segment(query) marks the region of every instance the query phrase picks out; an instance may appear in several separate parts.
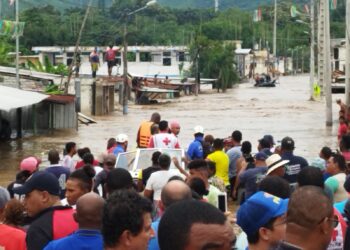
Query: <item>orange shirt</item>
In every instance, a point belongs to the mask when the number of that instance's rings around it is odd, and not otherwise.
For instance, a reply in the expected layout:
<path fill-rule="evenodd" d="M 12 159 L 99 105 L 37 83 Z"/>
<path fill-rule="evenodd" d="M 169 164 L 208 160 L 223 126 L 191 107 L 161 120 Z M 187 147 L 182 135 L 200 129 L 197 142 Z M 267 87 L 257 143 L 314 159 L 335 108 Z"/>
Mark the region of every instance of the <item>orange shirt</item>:
<path fill-rule="evenodd" d="M 21 230 L 4 224 L 0 224 L 0 249 L 3 248 L 6 250 L 26 250 L 26 241 L 25 243 L 26 234 L 25 232 Z"/>

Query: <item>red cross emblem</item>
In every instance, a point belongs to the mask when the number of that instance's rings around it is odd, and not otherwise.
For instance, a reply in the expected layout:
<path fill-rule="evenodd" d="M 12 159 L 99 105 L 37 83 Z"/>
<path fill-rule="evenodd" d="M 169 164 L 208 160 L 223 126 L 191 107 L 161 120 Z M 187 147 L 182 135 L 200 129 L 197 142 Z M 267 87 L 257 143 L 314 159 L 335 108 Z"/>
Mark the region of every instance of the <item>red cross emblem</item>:
<path fill-rule="evenodd" d="M 169 137 L 165 137 L 165 140 L 164 138 L 163 142 L 167 147 L 168 145 L 171 141 L 167 138 Z"/>

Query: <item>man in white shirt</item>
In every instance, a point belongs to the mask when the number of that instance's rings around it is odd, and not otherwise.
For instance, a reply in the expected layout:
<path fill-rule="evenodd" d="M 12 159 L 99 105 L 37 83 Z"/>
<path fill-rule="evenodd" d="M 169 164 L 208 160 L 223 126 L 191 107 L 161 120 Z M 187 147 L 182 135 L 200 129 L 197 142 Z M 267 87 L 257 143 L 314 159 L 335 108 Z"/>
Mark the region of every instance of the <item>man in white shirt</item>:
<path fill-rule="evenodd" d="M 152 196 L 154 202 L 155 208 L 158 208 L 158 204 L 161 199 L 161 192 L 163 188 L 167 183 L 170 178 L 174 176 L 180 176 L 182 177 L 178 170 L 169 170 L 171 162 L 171 158 L 167 155 L 163 154 L 159 156 L 159 165 L 161 169 L 159 171 L 152 173 L 150 177 L 147 182 L 144 193 L 144 196 L 152 200 Z"/>
<path fill-rule="evenodd" d="M 180 148 L 180 146 L 177 138 L 173 133 L 169 133 L 168 121 L 162 120 L 164 121 L 160 121 L 159 126 L 160 133 L 153 135 L 150 139 L 149 143 L 148 148 L 169 148 L 173 149 L 176 148 L 176 149 Z"/>
<path fill-rule="evenodd" d="M 76 144 L 75 142 L 68 142 L 65 146 L 66 155 L 64 157 L 62 162 L 62 166 L 65 167 L 69 168 L 72 173 L 75 169 L 75 163 L 72 157 L 77 153 Z"/>

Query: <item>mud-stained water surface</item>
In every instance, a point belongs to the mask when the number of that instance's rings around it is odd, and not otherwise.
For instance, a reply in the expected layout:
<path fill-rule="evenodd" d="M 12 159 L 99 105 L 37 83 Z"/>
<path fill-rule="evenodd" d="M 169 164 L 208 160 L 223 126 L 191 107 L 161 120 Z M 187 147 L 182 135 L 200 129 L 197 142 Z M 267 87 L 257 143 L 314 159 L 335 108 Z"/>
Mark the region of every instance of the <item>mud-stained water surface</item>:
<path fill-rule="evenodd" d="M 102 117 L 93 117 L 99 122 L 88 126 L 80 125 L 78 131 L 57 131 L 52 134 L 32 137 L 0 144 L 0 185 L 7 185 L 14 177 L 21 159 L 26 156 L 33 155 L 41 157 L 45 162 L 47 158 L 47 151 L 52 148 L 57 148 L 61 153 L 66 141 L 76 141 L 79 147 L 89 146 L 95 156 L 105 151 L 107 138 L 113 137 L 120 133 L 126 133 L 129 137 L 129 149 L 136 148 L 136 133 L 141 121 L 149 119 L 152 112 L 156 111 L 160 113 L 163 119 L 170 121 L 175 120 L 179 121 L 181 128 L 179 138 L 181 146 L 186 148 L 192 140 L 194 126 L 201 125 L 205 128 L 205 133 L 223 138 L 229 136 L 233 130 L 241 130 L 243 134 L 243 140 L 248 140 L 252 142 L 254 150 L 256 152 L 257 140 L 265 134 L 272 134 L 277 142 L 285 136 L 290 136 L 295 140 L 296 148 L 296 153 L 310 159 L 316 157 L 321 147 L 327 145 L 335 150 L 337 142 L 336 137 L 338 125 L 337 120 L 338 107 L 333 100 L 333 118 L 334 123 L 332 128 L 326 128 L 325 123 L 325 101 L 310 102 L 308 90 L 308 76 L 291 77 L 280 77 L 280 85 L 274 88 L 254 88 L 252 83 L 241 84 L 235 88 L 229 90 L 225 93 L 218 93 L 214 90 L 205 92 L 198 96 L 185 96 L 167 103 L 149 106 L 138 106 L 130 103 L 128 116 L 123 116 L 119 108 L 113 115 Z M 344 97 L 341 95 L 333 95 L 333 99 Z"/>

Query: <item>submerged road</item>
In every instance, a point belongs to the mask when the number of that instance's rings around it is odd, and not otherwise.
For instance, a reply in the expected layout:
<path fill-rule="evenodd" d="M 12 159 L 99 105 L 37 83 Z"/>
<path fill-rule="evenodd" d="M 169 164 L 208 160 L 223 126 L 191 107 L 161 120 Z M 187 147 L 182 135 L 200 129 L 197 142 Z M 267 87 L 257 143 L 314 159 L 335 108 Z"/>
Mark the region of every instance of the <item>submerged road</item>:
<path fill-rule="evenodd" d="M 37 136 L 0 144 L 0 185 L 6 185 L 15 177 L 21 158 L 32 155 L 42 157 L 43 161 L 47 161 L 47 151 L 52 148 L 57 148 L 61 153 L 65 143 L 69 141 L 75 141 L 79 147 L 89 147 L 96 157 L 106 149 L 106 141 L 120 133 L 126 133 L 129 137 L 129 149 L 136 148 L 136 134 L 141 120 L 148 120 L 153 112 L 158 111 L 164 119 L 170 121 L 174 119 L 180 123 L 181 127 L 179 138 L 181 146 L 186 148 L 193 138 L 193 126 L 202 125 L 205 129 L 205 133 L 221 138 L 229 136 L 233 130 L 241 130 L 243 134 L 243 140 L 248 140 L 252 143 L 254 152 L 256 152 L 257 141 L 265 134 L 272 134 L 277 142 L 285 136 L 291 136 L 295 141 L 296 153 L 310 159 L 316 157 L 321 147 L 326 145 L 335 150 L 337 144 L 338 112 L 338 107 L 335 103 L 335 98 L 343 98 L 343 95 L 333 95 L 333 116 L 334 124 L 332 128 L 326 128 L 325 123 L 325 102 L 321 100 L 313 102 L 308 101 L 308 92 L 309 80 L 307 75 L 280 77 L 280 84 L 273 88 L 255 88 L 252 83 L 241 84 L 225 93 L 218 93 L 214 90 L 205 92 L 198 96 L 185 96 L 163 104 L 144 106 L 130 104 L 128 116 L 122 116 L 121 108 L 109 116 L 93 118 L 99 122 L 88 126 L 79 125 L 79 131 L 58 131 L 51 135 Z"/>

